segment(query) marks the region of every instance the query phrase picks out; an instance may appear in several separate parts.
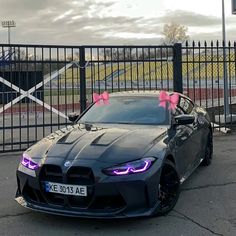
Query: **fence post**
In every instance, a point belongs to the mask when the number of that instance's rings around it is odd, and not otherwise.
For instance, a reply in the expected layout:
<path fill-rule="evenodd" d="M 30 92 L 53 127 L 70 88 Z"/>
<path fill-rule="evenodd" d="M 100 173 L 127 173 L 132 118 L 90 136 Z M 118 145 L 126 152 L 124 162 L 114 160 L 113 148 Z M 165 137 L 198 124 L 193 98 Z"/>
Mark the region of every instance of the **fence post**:
<path fill-rule="evenodd" d="M 183 85 L 182 68 L 182 44 L 178 43 L 175 43 L 173 47 L 173 87 L 175 92 L 183 93 Z"/>
<path fill-rule="evenodd" d="M 86 108 L 86 100 L 87 102 L 86 95 L 86 68 L 85 51 L 85 47 L 83 46 L 81 46 L 79 50 L 79 62 L 80 80 L 80 113 L 82 113 Z"/>

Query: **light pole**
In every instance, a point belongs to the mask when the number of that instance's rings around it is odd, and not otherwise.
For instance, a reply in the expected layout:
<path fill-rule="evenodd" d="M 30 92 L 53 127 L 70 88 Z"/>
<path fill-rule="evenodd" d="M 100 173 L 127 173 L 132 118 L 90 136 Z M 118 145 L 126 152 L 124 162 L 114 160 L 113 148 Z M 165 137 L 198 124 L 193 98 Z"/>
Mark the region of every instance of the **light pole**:
<path fill-rule="evenodd" d="M 11 35 L 11 30 L 10 29 L 14 27 L 16 27 L 16 25 L 15 21 L 11 20 L 7 21 L 3 21 L 1 22 L 2 24 L 3 29 L 4 28 L 8 28 L 8 44 L 10 45 L 11 41 L 11 37 L 10 39 L 11 36 L 10 33 Z"/>
<path fill-rule="evenodd" d="M 226 36 L 225 17 L 225 4 L 224 0 L 222 0 L 222 35 L 223 45 L 222 43 L 223 49 L 223 70 L 224 94 L 224 113 L 223 115 L 215 116 L 215 121 L 221 124 L 225 124 L 233 122 L 236 122 L 236 114 L 234 114 L 230 113 L 229 104 L 229 100 L 228 89 L 229 91 L 228 84 L 227 64 L 227 58 L 226 47 L 227 45 L 226 40 Z M 236 0 L 232 0 L 232 13 L 234 14 L 236 11 Z"/>
<path fill-rule="evenodd" d="M 227 45 L 226 41 L 226 37 L 225 20 L 225 11 L 224 0 L 222 0 L 222 31 L 223 49 L 223 65 L 224 83 L 224 112 L 225 120 L 226 122 L 228 115 L 229 117 L 229 106 L 228 89 L 228 83 L 227 68 L 227 64 L 226 59 L 227 61 L 226 49 L 226 45 Z"/>

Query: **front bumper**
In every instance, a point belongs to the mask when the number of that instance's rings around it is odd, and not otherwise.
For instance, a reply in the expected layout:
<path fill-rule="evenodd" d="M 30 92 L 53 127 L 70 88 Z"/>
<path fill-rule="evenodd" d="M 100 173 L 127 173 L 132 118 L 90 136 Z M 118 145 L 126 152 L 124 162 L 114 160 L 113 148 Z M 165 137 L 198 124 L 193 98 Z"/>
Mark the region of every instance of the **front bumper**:
<path fill-rule="evenodd" d="M 48 193 L 45 192 L 41 182 L 40 175 L 36 174 L 36 177 L 31 176 L 18 170 L 17 173 L 17 177 L 18 187 L 15 200 L 22 206 L 36 211 L 59 215 L 89 218 L 121 218 L 132 217 L 149 216 L 157 213 L 160 203 L 157 199 L 158 191 L 158 187 L 160 176 L 160 168 L 156 162 L 151 169 L 145 173 L 131 175 L 129 176 L 119 176 L 107 177 L 95 176 L 94 181 L 95 182 L 88 186 L 88 197 L 74 197 Z M 62 181 L 54 181 L 65 183 L 63 179 Z"/>
<path fill-rule="evenodd" d="M 159 203 L 156 203 L 153 208 L 151 208 L 144 210 L 140 211 L 138 210 L 134 212 L 128 212 L 118 211 L 110 213 L 106 212 L 107 213 L 91 212 L 86 212 L 77 210 L 67 209 L 59 209 L 47 206 L 42 206 L 38 204 L 34 204 L 28 202 L 21 196 L 15 198 L 16 202 L 18 203 L 25 208 L 39 212 L 62 216 L 75 217 L 101 219 L 105 219 L 105 218 L 109 219 L 116 218 L 128 218 L 141 217 L 150 216 L 156 214 L 159 207 Z"/>

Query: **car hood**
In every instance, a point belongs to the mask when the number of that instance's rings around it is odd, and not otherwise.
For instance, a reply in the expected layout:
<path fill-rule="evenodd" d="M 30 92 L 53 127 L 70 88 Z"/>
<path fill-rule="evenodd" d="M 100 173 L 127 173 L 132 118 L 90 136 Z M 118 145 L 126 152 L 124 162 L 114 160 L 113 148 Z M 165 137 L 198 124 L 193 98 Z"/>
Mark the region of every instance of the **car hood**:
<path fill-rule="evenodd" d="M 74 125 L 55 132 L 40 141 L 27 150 L 28 155 L 36 159 L 43 158 L 47 160 L 51 158 L 56 159 L 68 160 L 73 161 L 77 159 L 84 160 L 93 160 L 116 164 L 137 159 L 143 157 L 147 151 L 161 139 L 168 129 L 163 126 L 154 126 L 146 128 L 123 127 L 121 128 L 92 128 L 89 132 L 85 129 L 81 129 L 79 125 Z"/>

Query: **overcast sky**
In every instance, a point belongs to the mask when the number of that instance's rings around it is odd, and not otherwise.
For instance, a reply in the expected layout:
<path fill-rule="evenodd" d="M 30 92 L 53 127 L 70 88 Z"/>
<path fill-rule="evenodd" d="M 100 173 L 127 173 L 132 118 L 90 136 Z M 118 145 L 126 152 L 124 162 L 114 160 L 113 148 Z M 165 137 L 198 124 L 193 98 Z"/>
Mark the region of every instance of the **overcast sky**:
<path fill-rule="evenodd" d="M 121 45 L 128 44 L 159 44 L 161 41 L 161 33 L 164 24 L 173 21 L 184 25 L 188 27 L 191 40 L 221 40 L 221 0 L 0 0 L 0 20 L 15 20 L 17 25 L 12 32 L 12 43 L 53 44 L 83 45 L 94 44 L 117 44 Z M 227 40 L 236 40 L 236 15 L 231 15 L 231 0 L 225 0 Z M 7 43 L 7 30 L 0 27 L 0 43 Z"/>

